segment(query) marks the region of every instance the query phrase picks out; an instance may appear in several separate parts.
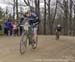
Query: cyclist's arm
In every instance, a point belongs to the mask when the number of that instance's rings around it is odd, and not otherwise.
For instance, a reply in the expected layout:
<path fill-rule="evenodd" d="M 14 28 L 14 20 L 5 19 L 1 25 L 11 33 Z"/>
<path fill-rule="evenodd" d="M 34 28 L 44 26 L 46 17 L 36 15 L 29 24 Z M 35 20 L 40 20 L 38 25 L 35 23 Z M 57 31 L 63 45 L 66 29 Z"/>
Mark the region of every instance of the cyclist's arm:
<path fill-rule="evenodd" d="M 35 21 L 32 23 L 39 24 L 40 22 L 38 16 L 36 15 L 37 16 L 33 16 L 33 17 Z"/>
<path fill-rule="evenodd" d="M 17 23 L 17 27 L 21 27 L 20 26 L 23 22 L 24 18 L 22 16 L 19 20 L 18 25 Z"/>

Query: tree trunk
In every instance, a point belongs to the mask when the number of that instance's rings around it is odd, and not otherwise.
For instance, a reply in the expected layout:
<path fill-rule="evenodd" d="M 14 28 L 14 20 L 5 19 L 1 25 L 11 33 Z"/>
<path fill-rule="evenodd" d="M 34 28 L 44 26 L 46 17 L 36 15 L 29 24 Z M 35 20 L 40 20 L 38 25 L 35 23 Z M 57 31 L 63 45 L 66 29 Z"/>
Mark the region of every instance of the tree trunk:
<path fill-rule="evenodd" d="M 46 0 L 44 0 L 44 33 L 46 36 Z"/>
<path fill-rule="evenodd" d="M 17 21 L 18 19 L 18 0 L 16 0 L 16 9 Z"/>
<path fill-rule="evenodd" d="M 53 26 L 55 19 L 57 12 L 57 10 L 58 0 L 56 0 L 56 4 L 54 16 L 51 23 L 51 35 L 53 35 Z"/>
<path fill-rule="evenodd" d="M 37 13 L 39 20 L 40 21 L 41 21 L 40 18 L 40 0 L 35 0 L 35 12 Z M 40 35 L 41 33 L 41 25 L 39 23 L 38 32 Z"/>
<path fill-rule="evenodd" d="M 64 0 L 63 4 L 64 2 L 64 18 L 63 22 L 65 23 L 63 23 L 64 27 L 64 35 L 67 35 L 68 33 L 68 1 L 66 1 Z"/>
<path fill-rule="evenodd" d="M 69 29 L 70 27 L 69 31 L 70 30 L 69 34 L 72 35 L 72 0 L 70 0 L 70 10 L 69 21 Z"/>
<path fill-rule="evenodd" d="M 15 20 L 15 0 L 12 1 L 14 2 L 13 9 L 13 20 Z"/>
<path fill-rule="evenodd" d="M 48 16 L 49 26 L 48 24 L 50 33 L 51 35 L 51 19 L 50 8 L 50 4 L 51 0 L 48 0 Z"/>
<path fill-rule="evenodd" d="M 74 6 L 74 14 L 73 25 L 73 36 L 75 36 L 75 4 Z"/>

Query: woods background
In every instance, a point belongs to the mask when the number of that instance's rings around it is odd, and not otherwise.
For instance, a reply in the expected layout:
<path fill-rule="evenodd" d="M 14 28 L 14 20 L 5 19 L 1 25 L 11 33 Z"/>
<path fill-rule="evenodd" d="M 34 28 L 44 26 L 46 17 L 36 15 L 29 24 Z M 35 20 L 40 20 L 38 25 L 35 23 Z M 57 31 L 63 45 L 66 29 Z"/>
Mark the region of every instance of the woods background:
<path fill-rule="evenodd" d="M 13 15 L 11 14 L 9 14 L 8 7 L 6 7 L 6 11 L 2 11 L 4 10 L 1 8 L 0 9 L 0 19 L 3 20 L 4 20 L 9 17 L 10 19 L 15 20 L 15 15 L 17 20 L 17 22 L 22 14 L 22 10 L 23 12 L 22 5 L 24 7 L 26 5 L 30 6 L 30 7 L 32 11 L 36 11 L 37 15 L 38 14 L 40 22 L 39 27 L 39 31 L 38 32 L 39 34 L 50 35 L 54 35 L 55 33 L 55 29 L 57 24 L 61 24 L 62 28 L 63 26 L 62 31 L 62 35 L 66 35 L 75 36 L 75 1 L 71 0 L 56 0 L 54 1 L 56 2 L 52 3 L 51 4 L 52 0 L 42 0 L 44 4 L 43 8 L 42 6 L 41 8 L 40 1 L 41 0 L 24 0 L 24 3 L 25 5 L 18 3 L 18 0 L 13 0 L 13 2 L 9 2 L 6 4 L 9 4 L 13 6 Z M 20 12 L 18 9 L 20 5 Z"/>

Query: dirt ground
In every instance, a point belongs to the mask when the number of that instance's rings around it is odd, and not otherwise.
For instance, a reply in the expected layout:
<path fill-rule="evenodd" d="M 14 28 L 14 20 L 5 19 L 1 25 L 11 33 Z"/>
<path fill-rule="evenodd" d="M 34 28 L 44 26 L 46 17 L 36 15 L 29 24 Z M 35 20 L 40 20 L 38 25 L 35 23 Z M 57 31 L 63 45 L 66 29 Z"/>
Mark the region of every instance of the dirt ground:
<path fill-rule="evenodd" d="M 60 37 L 60 40 L 56 40 L 55 37 L 56 36 L 44 36 L 40 35 L 38 39 L 38 48 L 34 50 L 30 47 L 32 46 L 28 46 L 26 51 L 24 55 L 21 55 L 19 51 L 19 49 L 20 37 L 12 37 L 14 36 L 10 37 L 4 36 L 0 37 L 0 62 L 75 62 L 75 37 L 63 36 Z"/>

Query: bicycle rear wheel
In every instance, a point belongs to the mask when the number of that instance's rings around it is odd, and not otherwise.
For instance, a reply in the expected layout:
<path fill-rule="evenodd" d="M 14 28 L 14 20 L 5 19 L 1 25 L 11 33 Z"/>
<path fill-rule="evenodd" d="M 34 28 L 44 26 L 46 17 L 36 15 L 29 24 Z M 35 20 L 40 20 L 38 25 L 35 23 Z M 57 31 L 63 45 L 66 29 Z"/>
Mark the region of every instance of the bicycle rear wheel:
<path fill-rule="evenodd" d="M 25 33 L 26 32 L 22 33 L 22 35 L 20 43 L 20 53 L 23 54 L 24 54 L 27 46 L 27 35 L 26 37 Z"/>

